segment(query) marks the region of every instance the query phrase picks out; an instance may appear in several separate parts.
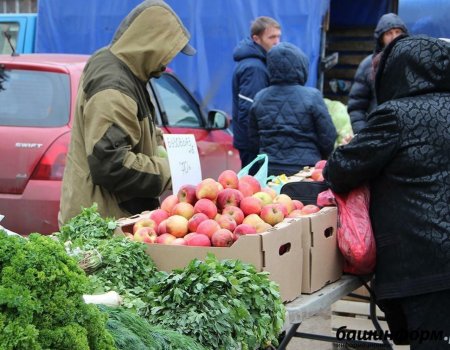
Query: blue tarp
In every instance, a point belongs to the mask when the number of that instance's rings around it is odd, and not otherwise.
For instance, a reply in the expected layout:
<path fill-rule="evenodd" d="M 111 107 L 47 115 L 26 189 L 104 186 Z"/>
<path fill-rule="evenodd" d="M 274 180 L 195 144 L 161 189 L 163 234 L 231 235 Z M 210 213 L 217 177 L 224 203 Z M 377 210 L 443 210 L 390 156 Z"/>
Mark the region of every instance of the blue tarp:
<path fill-rule="evenodd" d="M 399 7 L 399 15 L 405 22 L 411 34 L 424 34 L 435 37 L 441 37 L 450 38 L 450 23 L 449 18 L 450 8 L 450 4 L 449 0 L 400 0 Z"/>
<path fill-rule="evenodd" d="M 180 17 L 192 35 L 191 43 L 197 50 L 197 55 L 193 57 L 177 56 L 170 66 L 194 94 L 210 108 L 219 108 L 231 114 L 231 78 L 234 65 L 232 54 L 234 48 L 241 39 L 249 35 L 250 22 L 256 17 L 263 15 L 272 17 L 279 21 L 282 26 L 282 40 L 292 42 L 301 48 L 310 59 L 308 86 L 315 86 L 317 82 L 317 70 L 321 44 L 321 28 L 323 17 L 329 6 L 329 0 L 166 0 Z M 59 0 L 40 0 L 38 4 L 38 26 L 35 52 L 81 53 L 90 54 L 99 48 L 108 44 L 121 20 L 141 0 L 80 0 L 67 2 Z"/>

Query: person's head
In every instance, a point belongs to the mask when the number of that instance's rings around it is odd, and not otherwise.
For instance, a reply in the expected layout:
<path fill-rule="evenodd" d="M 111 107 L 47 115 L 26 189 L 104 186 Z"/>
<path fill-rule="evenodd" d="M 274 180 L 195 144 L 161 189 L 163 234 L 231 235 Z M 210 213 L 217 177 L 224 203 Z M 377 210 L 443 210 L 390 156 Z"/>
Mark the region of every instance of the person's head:
<path fill-rule="evenodd" d="M 379 52 L 385 47 L 393 40 L 397 37 L 403 34 L 409 34 L 406 26 L 402 19 L 397 15 L 393 13 L 389 13 L 382 16 L 379 20 L 374 33 L 374 37 L 376 41 L 375 53 Z"/>
<path fill-rule="evenodd" d="M 145 81 L 152 77 L 159 77 L 173 58 L 180 52 L 190 55 L 194 54 L 195 50 L 189 45 L 190 34 L 174 11 L 163 0 L 145 0 L 131 11 L 120 24 L 112 40 L 109 50 L 128 66 L 136 76 Z"/>
<path fill-rule="evenodd" d="M 309 59 L 300 48 L 288 42 L 283 42 L 270 49 L 267 55 L 267 67 L 269 74 L 271 84 L 282 83 L 291 83 L 305 85 L 308 77 Z"/>
<path fill-rule="evenodd" d="M 377 102 L 380 104 L 393 99 L 397 99 L 409 96 L 416 96 L 432 92 L 441 91 L 450 91 L 450 45 L 443 40 L 422 35 L 420 36 L 413 36 L 401 35 L 393 40 L 381 53 L 375 78 L 375 87 Z"/>
<path fill-rule="evenodd" d="M 272 18 L 263 16 L 257 18 L 253 21 L 251 25 L 250 32 L 252 40 L 258 44 L 263 47 L 266 52 L 270 50 L 273 46 L 278 44 L 280 42 L 281 34 L 281 26 L 277 21 Z"/>

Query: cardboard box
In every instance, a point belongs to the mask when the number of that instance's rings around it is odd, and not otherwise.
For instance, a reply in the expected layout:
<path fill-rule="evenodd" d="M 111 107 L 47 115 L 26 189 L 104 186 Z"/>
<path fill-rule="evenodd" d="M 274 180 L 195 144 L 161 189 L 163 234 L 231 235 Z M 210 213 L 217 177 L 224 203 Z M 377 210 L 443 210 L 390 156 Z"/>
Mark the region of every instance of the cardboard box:
<path fill-rule="evenodd" d="M 178 268 L 182 268 L 195 258 L 203 260 L 208 253 L 212 253 L 219 259 L 238 259 L 246 263 L 253 264 L 258 271 L 266 271 L 270 273 L 269 278 L 279 284 L 282 301 L 290 301 L 301 295 L 302 285 L 302 265 L 303 261 L 302 246 L 302 234 L 303 222 L 291 220 L 279 224 L 278 227 L 262 233 L 242 236 L 230 247 L 207 247 L 177 246 L 158 244 L 147 244 L 147 251 L 159 270 L 168 271 Z M 121 233 L 132 232 L 132 225 L 141 217 L 135 216 L 131 218 L 119 221 L 119 227 L 116 232 Z M 285 246 L 289 249 L 284 253 L 280 255 L 280 247 Z"/>
<path fill-rule="evenodd" d="M 343 257 L 337 245 L 337 207 L 324 207 L 318 213 L 312 214 L 300 219 L 303 225 L 302 245 L 303 251 L 303 272 L 302 293 L 309 294 L 315 292 L 329 283 L 336 281 L 342 276 L 343 270 Z"/>

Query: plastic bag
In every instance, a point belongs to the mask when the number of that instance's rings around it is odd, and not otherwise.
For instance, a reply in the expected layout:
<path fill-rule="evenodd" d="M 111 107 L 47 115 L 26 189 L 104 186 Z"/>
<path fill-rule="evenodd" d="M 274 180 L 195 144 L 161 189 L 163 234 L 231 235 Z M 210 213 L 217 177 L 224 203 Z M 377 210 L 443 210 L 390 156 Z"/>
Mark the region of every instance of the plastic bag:
<path fill-rule="evenodd" d="M 333 201 L 332 196 L 338 208 L 338 216 L 337 239 L 339 248 L 345 259 L 344 266 L 344 272 L 350 273 L 356 275 L 364 275 L 374 272 L 376 261 L 376 247 L 369 215 L 370 189 L 366 186 L 362 186 L 351 191 L 344 195 L 335 193 L 330 190 L 325 191 L 319 197 L 323 204 L 330 205 Z"/>
<path fill-rule="evenodd" d="M 244 176 L 249 174 L 249 171 L 254 164 L 262 160 L 263 160 L 263 162 L 259 169 L 253 177 L 258 180 L 259 184 L 260 182 L 261 187 L 266 187 L 267 180 L 268 176 L 268 156 L 265 154 L 259 154 L 253 161 L 248 164 L 238 172 L 238 178 L 240 178 Z"/>

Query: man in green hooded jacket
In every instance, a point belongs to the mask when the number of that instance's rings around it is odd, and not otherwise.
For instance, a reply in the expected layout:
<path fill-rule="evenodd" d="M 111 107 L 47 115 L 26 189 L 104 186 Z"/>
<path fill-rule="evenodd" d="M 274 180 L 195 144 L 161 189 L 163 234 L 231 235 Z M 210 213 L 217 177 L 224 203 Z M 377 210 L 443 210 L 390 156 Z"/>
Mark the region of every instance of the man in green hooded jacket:
<path fill-rule="evenodd" d="M 90 207 L 96 201 L 100 215 L 118 218 L 153 209 L 159 205 L 159 195 L 172 186 L 168 160 L 157 155 L 158 139 L 161 132 L 154 123 L 154 109 L 145 86 L 151 77 L 159 77 L 173 58 L 180 52 L 191 55 L 196 52 L 189 44 L 190 35 L 179 18 L 167 4 L 160 0 L 146 0 L 132 10 L 119 26 L 110 45 L 99 50 L 89 59 L 82 75 L 78 91 L 72 134 L 62 186 L 59 219 L 60 226 L 81 212 L 81 207 Z"/>

